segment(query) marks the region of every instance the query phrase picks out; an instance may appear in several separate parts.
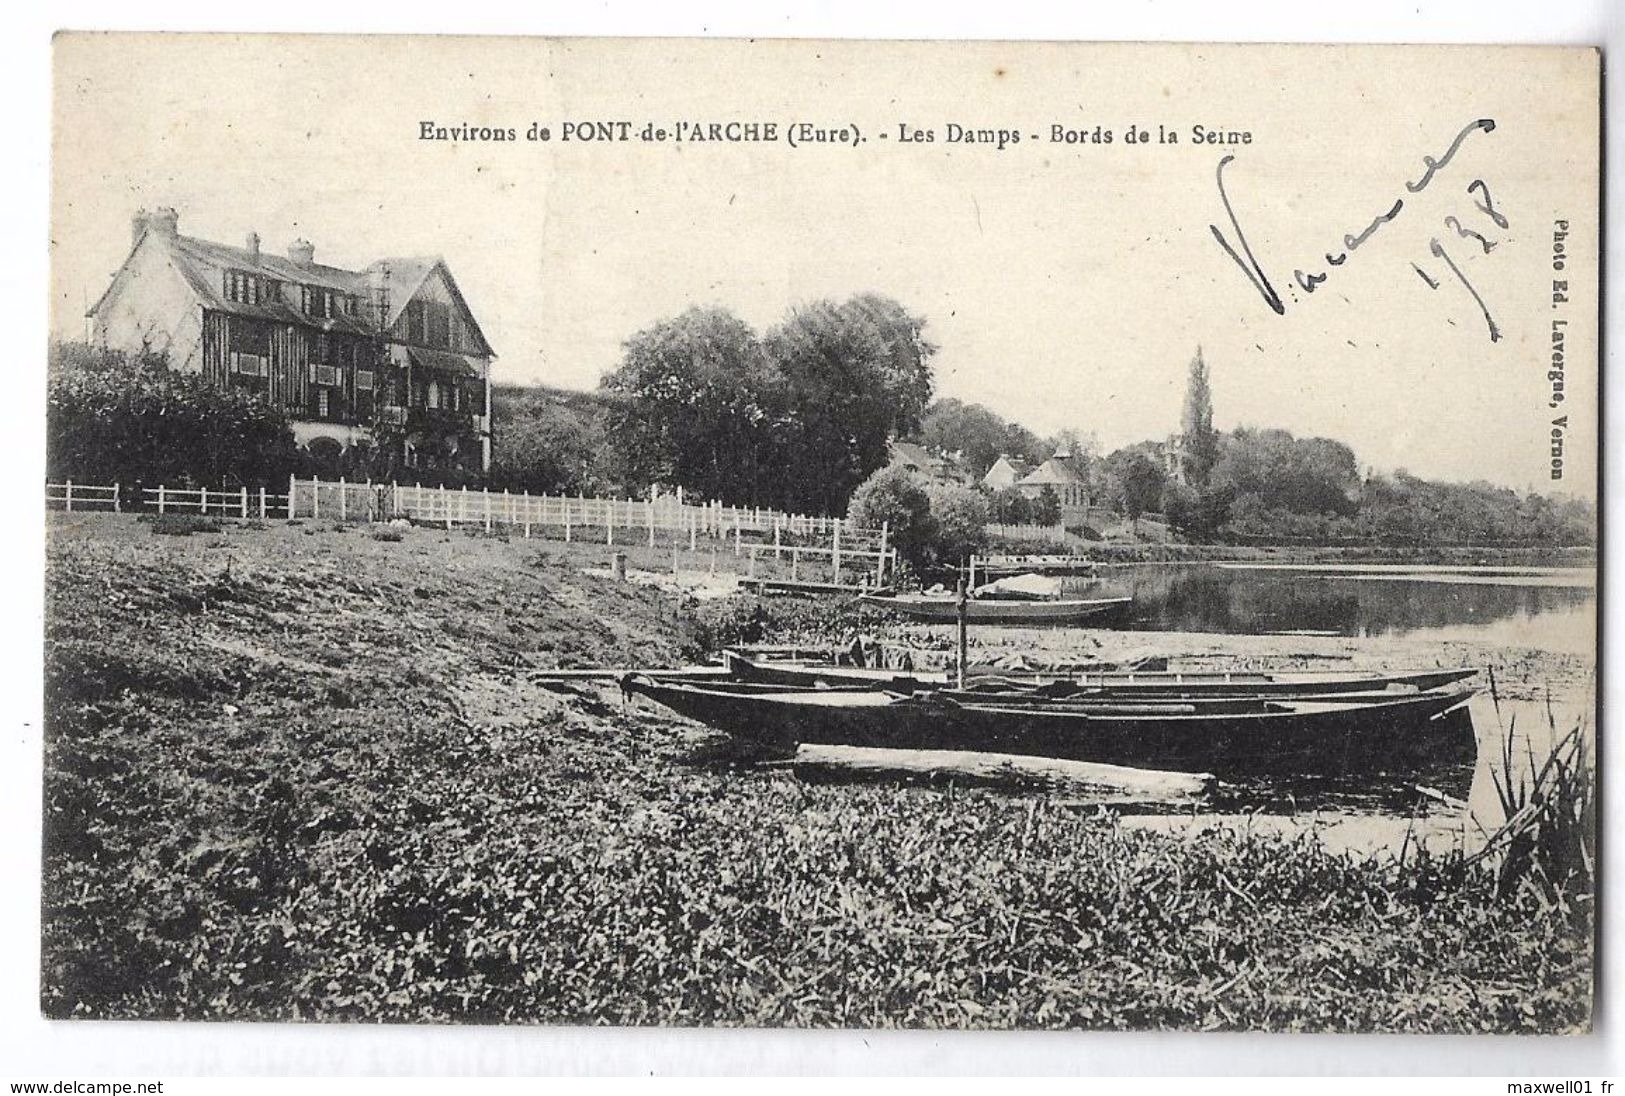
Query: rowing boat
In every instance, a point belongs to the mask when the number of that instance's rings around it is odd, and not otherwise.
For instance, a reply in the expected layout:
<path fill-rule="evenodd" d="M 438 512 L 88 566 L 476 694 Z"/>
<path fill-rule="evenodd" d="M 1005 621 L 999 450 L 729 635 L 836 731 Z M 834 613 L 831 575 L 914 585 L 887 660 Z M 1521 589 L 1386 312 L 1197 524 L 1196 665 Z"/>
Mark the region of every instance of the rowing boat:
<path fill-rule="evenodd" d="M 1266 771 L 1312 773 L 1407 769 L 1445 759 L 1470 759 L 1475 740 L 1470 719 L 1460 711 L 1474 691 L 1428 692 L 1377 702 L 1324 699 L 1257 700 L 1247 705 L 1205 710 L 1199 705 L 1076 705 L 1063 702 L 1020 702 L 956 700 L 934 691 L 905 696 L 877 689 L 813 689 L 745 692 L 633 676 L 622 683 L 629 693 L 643 695 L 679 713 L 753 744 L 788 750 L 801 743 L 916 749 L 970 749 L 1224 774 Z"/>
<path fill-rule="evenodd" d="M 967 599 L 965 603 L 966 622 L 988 624 L 1061 624 L 1101 618 L 1127 608 L 1132 599 L 1127 597 L 1097 599 L 1025 600 Z M 864 593 L 860 598 L 865 603 L 889 610 L 909 619 L 940 623 L 953 623 L 959 618 L 957 597 L 920 594 L 881 595 Z"/>
<path fill-rule="evenodd" d="M 1390 689 L 1429 690 L 1464 681 L 1478 672 L 1470 667 L 1384 671 L 1277 672 L 1187 671 L 1091 671 L 1079 673 L 978 675 L 971 686 L 997 691 L 1046 684 L 1125 695 L 1148 696 L 1228 695 L 1298 697 L 1377 692 Z M 828 662 L 758 659 L 732 649 L 723 651 L 724 666 L 731 679 L 797 686 L 824 684 L 863 684 L 899 691 L 947 687 L 953 679 L 949 673 L 840 666 Z"/>

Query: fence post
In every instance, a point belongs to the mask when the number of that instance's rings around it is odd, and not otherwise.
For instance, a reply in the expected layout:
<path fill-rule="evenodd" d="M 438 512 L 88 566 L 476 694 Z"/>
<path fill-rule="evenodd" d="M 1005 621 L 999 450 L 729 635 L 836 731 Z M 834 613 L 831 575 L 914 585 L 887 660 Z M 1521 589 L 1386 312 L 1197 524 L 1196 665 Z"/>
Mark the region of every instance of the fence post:
<path fill-rule="evenodd" d="M 612 499 L 606 501 L 607 523 L 607 544 L 613 546 L 614 542 L 615 501 Z"/>
<path fill-rule="evenodd" d="M 698 514 L 692 511 L 688 513 L 689 533 L 689 548 L 691 552 L 695 551 L 697 546 L 697 536 Z"/>
<path fill-rule="evenodd" d="M 564 495 L 561 500 L 563 509 L 563 520 L 565 539 L 566 543 L 572 542 L 572 501 L 568 495 Z"/>
<path fill-rule="evenodd" d="M 113 486 L 113 509 L 115 513 L 121 513 L 121 484 L 116 482 Z"/>
<path fill-rule="evenodd" d="M 877 587 L 885 587 L 887 551 L 887 546 L 889 531 L 889 522 L 883 520 L 877 565 Z"/>
<path fill-rule="evenodd" d="M 648 530 L 648 546 L 651 548 L 655 547 L 655 515 L 654 513 L 655 505 L 652 491 L 650 497 L 646 503 L 646 511 Z"/>
<path fill-rule="evenodd" d="M 287 518 L 291 520 L 296 516 L 294 507 L 295 495 L 296 476 L 290 474 L 288 489 L 288 493 Z"/>
<path fill-rule="evenodd" d="M 484 511 L 484 528 L 487 533 L 491 532 L 492 520 L 491 501 L 488 488 L 482 486 L 482 495 Z"/>
<path fill-rule="evenodd" d="M 835 586 L 840 586 L 841 558 L 841 525 L 837 522 L 833 527 L 832 551 L 833 565 L 833 582 Z"/>
<path fill-rule="evenodd" d="M 158 489 L 158 512 L 161 517 L 165 512 L 166 501 L 165 496 L 165 487 L 161 483 Z"/>
<path fill-rule="evenodd" d="M 245 519 L 249 517 L 249 507 L 248 498 L 249 494 L 246 485 L 240 488 L 241 516 Z"/>
<path fill-rule="evenodd" d="M 258 490 L 258 512 L 260 520 L 265 520 L 267 515 L 266 488 L 262 484 Z"/>
<path fill-rule="evenodd" d="M 65 503 L 67 512 L 72 512 L 72 482 L 70 478 L 65 484 Z"/>

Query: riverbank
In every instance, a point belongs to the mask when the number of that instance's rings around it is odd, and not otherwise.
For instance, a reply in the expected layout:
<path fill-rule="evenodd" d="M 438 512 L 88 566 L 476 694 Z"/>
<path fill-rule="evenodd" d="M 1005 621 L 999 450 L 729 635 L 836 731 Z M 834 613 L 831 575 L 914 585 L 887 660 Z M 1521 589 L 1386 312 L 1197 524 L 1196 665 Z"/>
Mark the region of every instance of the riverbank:
<path fill-rule="evenodd" d="M 1595 547 L 1505 546 L 1345 545 L 1341 546 L 1292 545 L 1252 545 L 1157 542 L 1079 541 L 1064 549 L 1059 545 L 1042 549 L 1102 563 L 1213 562 L 1240 562 L 1308 564 L 1369 563 L 1486 566 L 1596 567 L 1597 555 Z M 1040 550 L 1011 540 L 990 551 L 1018 555 L 1035 553 Z"/>
<path fill-rule="evenodd" d="M 1312 832 L 1209 818 L 1199 832 L 1137 823 L 1051 796 L 899 785 L 811 783 L 739 762 L 717 734 L 594 689 L 546 692 L 527 677 L 540 666 L 678 664 L 721 638 L 811 627 L 829 611 L 729 599 L 704 603 L 659 585 L 636 587 L 601 575 L 603 549 L 404 529 L 395 541 L 355 528 L 280 525 L 167 538 L 130 519 L 75 515 L 51 521 L 48 574 L 42 1007 L 49 1016 L 605 1023 L 1568 1032 L 1590 1024 L 1590 926 L 1527 893 L 1496 901 L 1480 885 L 1452 886 L 1442 866 L 1331 849 Z M 1088 633 L 1100 654 L 1176 643 L 1182 660 L 1376 664 L 1382 652 L 1326 638 Z M 1515 650 L 1462 650 L 1437 656 L 1492 665 L 1530 699 L 1552 681 L 1584 680 L 1583 667 Z"/>

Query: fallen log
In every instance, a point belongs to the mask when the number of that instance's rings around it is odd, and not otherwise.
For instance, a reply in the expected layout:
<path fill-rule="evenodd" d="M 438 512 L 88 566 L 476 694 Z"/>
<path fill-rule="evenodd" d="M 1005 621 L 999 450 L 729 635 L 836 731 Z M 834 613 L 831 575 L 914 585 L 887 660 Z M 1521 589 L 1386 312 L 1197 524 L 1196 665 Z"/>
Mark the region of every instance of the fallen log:
<path fill-rule="evenodd" d="M 812 744 L 802 743 L 793 758 L 778 764 L 792 767 L 799 775 L 886 778 L 909 777 L 1009 788 L 1037 788 L 1111 793 L 1144 801 L 1198 797 L 1214 789 L 1216 778 L 1210 774 L 1174 772 L 1034 756 L 951 750 L 921 750 Z"/>
<path fill-rule="evenodd" d="M 1425 797 L 1436 801 L 1450 808 L 1460 810 L 1466 810 L 1470 807 L 1466 800 L 1448 794 L 1438 789 L 1426 785 L 1416 784 L 1414 786 L 1416 791 Z"/>
<path fill-rule="evenodd" d="M 721 666 L 693 666 L 665 669 L 608 668 L 589 668 L 528 671 L 525 678 L 533 683 L 542 685 L 583 681 L 617 682 L 629 674 L 638 674 L 659 680 L 670 680 L 674 681 L 724 679 L 729 676 L 728 670 Z"/>

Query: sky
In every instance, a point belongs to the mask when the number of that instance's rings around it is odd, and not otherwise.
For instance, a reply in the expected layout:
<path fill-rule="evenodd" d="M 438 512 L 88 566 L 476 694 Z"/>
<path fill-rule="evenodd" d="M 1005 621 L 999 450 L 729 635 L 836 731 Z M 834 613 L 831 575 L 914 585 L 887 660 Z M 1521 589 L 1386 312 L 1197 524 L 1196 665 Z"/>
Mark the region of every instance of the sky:
<path fill-rule="evenodd" d="M 270 249 L 307 237 L 322 262 L 358 267 L 384 255 L 443 254 L 498 356 L 493 379 L 591 389 L 616 363 L 628 335 L 695 305 L 722 305 L 763 331 L 800 303 L 873 290 L 927 318 L 939 394 L 977 402 L 1044 435 L 1066 428 L 1097 436 L 1104 450 L 1176 430 L 1187 366 L 1199 346 L 1211 370 L 1215 426 L 1273 426 L 1350 443 L 1363 467 L 1593 496 L 1596 458 L 1596 59 L 1580 51 L 1431 49 L 1402 54 L 1318 46 L 1245 54 L 1223 47 L 497 40 L 199 38 L 66 35 L 57 38 L 52 253 L 52 328 L 71 336 L 129 249 L 129 216 L 138 207 L 175 206 L 183 233 L 235 244 L 256 230 Z M 645 122 L 673 129 L 678 121 L 775 123 L 781 139 L 767 143 L 640 142 Z M 1238 224 L 1265 275 L 1285 299 L 1280 316 L 1213 236 L 1216 223 L 1239 253 Z M 515 142 L 422 141 L 422 122 L 514 129 Z M 782 135 L 800 121 L 825 129 L 856 126 L 860 142 L 787 144 Z M 632 141 L 564 141 L 563 125 L 629 121 Z M 1565 318 L 1565 402 L 1552 408 L 1552 318 Z M 950 126 L 1019 133 L 1016 144 L 949 142 Z M 1475 119 L 1496 127 L 1471 130 L 1420 193 L 1407 190 Z M 1564 415 L 1564 480 L 1550 480 L 1552 418 Z M 1251 134 L 1246 143 L 1194 144 L 1193 126 Z M 1113 132 L 1111 145 L 1050 140 L 1054 129 Z M 1351 252 L 1344 242 L 1398 202 L 1404 209 Z M 1552 272 L 1554 228 L 1567 220 L 1564 275 Z M 1327 277 L 1311 294 L 1295 289 L 1295 268 Z M 1571 302 L 1552 308 L 1552 278 L 1569 278 Z M 1237 223 L 1227 218 L 1215 173 L 1225 155 L 1224 179 Z M 523 140 L 532 123 L 549 127 L 549 142 Z M 1178 145 L 1156 141 L 1158 126 L 1181 135 Z M 1131 125 L 1153 139 L 1126 142 Z"/>

